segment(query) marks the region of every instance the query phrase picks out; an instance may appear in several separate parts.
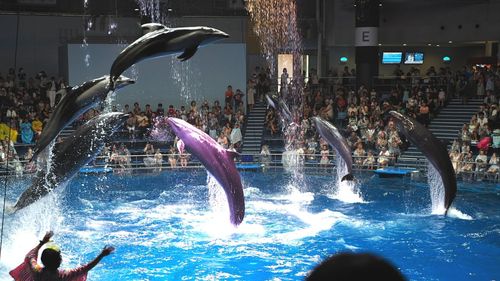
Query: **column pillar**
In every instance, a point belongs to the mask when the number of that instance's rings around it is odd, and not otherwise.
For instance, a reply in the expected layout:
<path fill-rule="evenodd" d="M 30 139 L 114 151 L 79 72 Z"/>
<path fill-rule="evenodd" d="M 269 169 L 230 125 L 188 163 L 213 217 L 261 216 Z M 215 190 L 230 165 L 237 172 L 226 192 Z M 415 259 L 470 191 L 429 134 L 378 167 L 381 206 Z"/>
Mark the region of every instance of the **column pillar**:
<path fill-rule="evenodd" d="M 483 54 L 487 57 L 489 57 L 493 56 L 493 42 L 491 41 L 485 41 L 485 54 Z"/>
<path fill-rule="evenodd" d="M 380 2 L 379 0 L 355 0 L 355 50 L 356 72 L 356 91 L 362 84 L 369 89 L 372 87 L 373 77 L 378 75 L 379 56 L 378 39 L 379 16 Z"/>

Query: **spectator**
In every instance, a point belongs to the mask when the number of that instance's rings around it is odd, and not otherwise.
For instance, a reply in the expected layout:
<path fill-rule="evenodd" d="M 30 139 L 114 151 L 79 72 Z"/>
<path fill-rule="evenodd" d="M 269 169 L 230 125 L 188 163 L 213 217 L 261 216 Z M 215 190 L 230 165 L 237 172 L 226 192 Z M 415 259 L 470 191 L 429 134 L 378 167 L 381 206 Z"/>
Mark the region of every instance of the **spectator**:
<path fill-rule="evenodd" d="M 389 157 L 391 156 L 389 152 L 385 146 L 383 147 L 382 147 L 380 152 L 379 154 L 378 161 L 379 167 L 383 168 L 389 164 Z"/>
<path fill-rule="evenodd" d="M 225 106 L 232 105 L 233 101 L 233 97 L 234 95 L 231 84 L 227 88 L 227 90 L 225 92 Z"/>
<path fill-rule="evenodd" d="M 151 167 L 155 165 L 156 161 L 154 156 L 155 152 L 153 145 L 149 143 L 148 142 L 143 150 L 145 156 L 143 160 L 145 166 L 147 167 Z"/>
<path fill-rule="evenodd" d="M 363 164 L 367 169 L 372 170 L 374 169 L 375 162 L 375 158 L 372 151 L 370 149 L 367 154 L 367 156 L 365 160 L 364 158 Z"/>
<path fill-rule="evenodd" d="M 265 169 L 271 162 L 271 153 L 268 145 L 263 145 L 261 149 L 260 156 L 260 161 L 264 166 Z"/>
<path fill-rule="evenodd" d="M 235 125 L 235 128 L 232 129 L 230 135 L 231 143 L 235 149 L 238 149 L 240 147 L 242 139 L 242 135 L 239 122 L 238 124 L 237 122 Z"/>
<path fill-rule="evenodd" d="M 253 109 L 255 102 L 255 85 L 253 81 L 254 80 L 249 80 L 247 84 L 247 104 L 250 111 Z"/>
<path fill-rule="evenodd" d="M 142 111 L 140 107 L 138 102 L 135 102 L 134 104 L 133 113 L 136 115 L 140 115 L 140 114 Z"/>
<path fill-rule="evenodd" d="M 164 116 L 164 111 L 162 103 L 158 103 L 156 112 L 157 116 Z M 170 115 L 169 117 L 171 117 Z M 170 111 L 170 108 L 169 109 Z"/>
<path fill-rule="evenodd" d="M 129 138 L 131 139 L 135 139 L 135 130 L 137 123 L 137 119 L 135 115 L 131 112 L 126 122 L 126 126 L 129 134 Z"/>
<path fill-rule="evenodd" d="M 21 138 L 23 143 L 27 144 L 31 144 L 33 141 L 34 134 L 32 128 L 32 124 L 26 119 L 21 119 L 21 126 L 20 124 L 21 130 Z"/>
<path fill-rule="evenodd" d="M 498 174 L 500 169 L 498 165 L 498 161 L 497 158 L 496 153 L 493 153 L 490 159 L 489 164 L 490 165 L 487 171 L 488 174 L 496 174 L 498 178 Z"/>
<path fill-rule="evenodd" d="M 326 168 L 330 162 L 329 157 L 329 150 L 327 145 L 322 145 L 321 153 L 320 166 Z"/>
<path fill-rule="evenodd" d="M 177 164 L 176 150 L 174 146 L 171 146 L 169 152 L 168 158 L 169 162 L 171 168 L 175 168 Z"/>
<path fill-rule="evenodd" d="M 155 167 L 156 167 L 155 171 L 160 172 L 162 168 L 163 162 L 163 156 L 159 148 L 155 150 L 157 151 L 156 152 L 154 156 L 155 163 Z"/>
<path fill-rule="evenodd" d="M 331 257 L 320 264 L 307 276 L 306 281 L 322 281 L 326 280 L 345 281 L 377 280 L 392 281 L 404 281 L 405 279 L 403 275 L 395 267 L 385 260 L 372 254 L 341 253 Z"/>
<path fill-rule="evenodd" d="M 356 146 L 356 148 L 353 153 L 354 159 L 355 164 L 359 167 L 363 166 L 363 164 L 364 158 L 366 153 L 363 147 L 363 146 L 362 142 L 358 142 Z"/>

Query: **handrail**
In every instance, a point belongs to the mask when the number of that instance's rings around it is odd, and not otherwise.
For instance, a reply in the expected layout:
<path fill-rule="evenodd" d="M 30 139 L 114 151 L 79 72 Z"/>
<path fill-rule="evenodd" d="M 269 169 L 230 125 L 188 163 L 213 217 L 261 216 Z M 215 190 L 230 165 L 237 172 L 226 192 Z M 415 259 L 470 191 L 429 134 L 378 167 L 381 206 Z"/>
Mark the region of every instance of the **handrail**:
<path fill-rule="evenodd" d="M 203 169 L 203 165 L 197 160 L 190 159 L 187 166 L 181 168 L 179 160 L 174 168 L 168 161 L 168 156 L 179 156 L 179 153 L 171 154 L 162 154 L 162 159 L 161 163 L 151 162 L 150 165 L 145 165 L 144 158 L 154 158 L 154 154 L 139 154 L 129 155 L 131 162 L 115 163 L 109 161 L 110 156 L 104 155 L 100 155 L 93 160 L 91 165 L 86 167 L 95 168 L 112 168 L 114 173 L 129 173 L 133 171 L 138 171 L 159 172 L 163 170 L 174 170 L 178 171 L 182 170 Z M 267 155 L 255 154 L 242 154 L 235 162 L 238 164 L 260 164 L 263 169 L 281 169 L 286 167 L 283 163 L 283 154 L 279 153 L 272 153 Z M 322 172 L 331 172 L 336 166 L 336 155 L 332 154 L 328 155 L 328 163 L 321 164 L 319 160 L 323 156 L 320 154 L 304 154 L 295 155 L 300 158 L 299 165 L 290 165 L 290 167 L 295 167 L 299 166 L 306 170 L 312 170 Z M 473 166 L 471 170 L 466 171 L 460 170 L 457 172 L 457 176 L 463 175 L 465 179 L 469 178 L 476 179 L 480 176 L 494 182 L 498 182 L 500 178 L 498 174 L 492 174 L 486 172 L 490 164 L 486 163 L 480 163 L 486 167 L 481 170 Z M 353 156 L 353 170 L 358 171 L 369 171 L 389 165 L 380 165 L 378 160 L 381 156 L 373 155 L 373 164 L 362 164 L 370 156 Z M 418 171 L 425 173 L 427 172 L 428 161 L 424 157 L 415 159 L 414 165 L 407 165 L 407 167 L 417 168 Z M 0 171 L 0 177 L 9 176 L 16 176 L 15 171 L 8 171 Z M 467 164 L 477 165 L 478 162 L 459 161 L 460 166 Z M 396 157 L 391 156 L 387 156 L 389 163 L 394 164 Z M 245 156 L 252 156 L 254 161 L 242 161 Z M 25 160 L 19 160 L 19 162 L 24 168 L 29 161 Z M 34 169 L 30 171 L 23 171 L 24 175 L 35 173 Z M 5 162 L 1 162 L 0 167 L 5 169 Z M 119 155 L 123 157 L 127 155 Z"/>

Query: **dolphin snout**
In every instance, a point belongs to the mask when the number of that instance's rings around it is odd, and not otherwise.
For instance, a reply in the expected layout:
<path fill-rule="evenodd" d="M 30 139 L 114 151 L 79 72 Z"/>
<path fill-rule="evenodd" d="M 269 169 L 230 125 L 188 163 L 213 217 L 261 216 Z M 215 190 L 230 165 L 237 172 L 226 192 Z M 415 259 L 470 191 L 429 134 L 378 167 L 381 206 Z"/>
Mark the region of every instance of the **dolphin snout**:
<path fill-rule="evenodd" d="M 119 76 L 114 83 L 115 83 L 115 89 L 119 89 L 124 87 L 128 85 L 135 84 L 135 80 L 132 79 L 124 76 Z"/>
<path fill-rule="evenodd" d="M 217 35 L 224 38 L 228 38 L 230 37 L 229 34 L 226 33 L 222 31 L 218 30 L 216 31 L 219 31 L 215 34 Z"/>
<path fill-rule="evenodd" d="M 210 35 L 213 36 L 220 38 L 228 38 L 230 37 L 229 34 L 226 33 L 218 29 L 214 28 L 209 28 L 210 32 Z"/>

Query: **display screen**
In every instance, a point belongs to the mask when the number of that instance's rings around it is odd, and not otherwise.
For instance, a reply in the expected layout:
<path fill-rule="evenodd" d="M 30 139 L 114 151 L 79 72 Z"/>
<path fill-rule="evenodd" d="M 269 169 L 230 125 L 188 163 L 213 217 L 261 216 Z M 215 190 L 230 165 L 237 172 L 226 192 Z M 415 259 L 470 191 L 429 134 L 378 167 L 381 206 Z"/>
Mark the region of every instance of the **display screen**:
<path fill-rule="evenodd" d="M 420 52 L 409 52 L 405 54 L 405 59 L 404 64 L 423 64 L 424 58 L 424 54 Z"/>
<path fill-rule="evenodd" d="M 382 63 L 385 64 L 400 64 L 402 59 L 402 52 L 383 52 L 382 57 Z"/>

